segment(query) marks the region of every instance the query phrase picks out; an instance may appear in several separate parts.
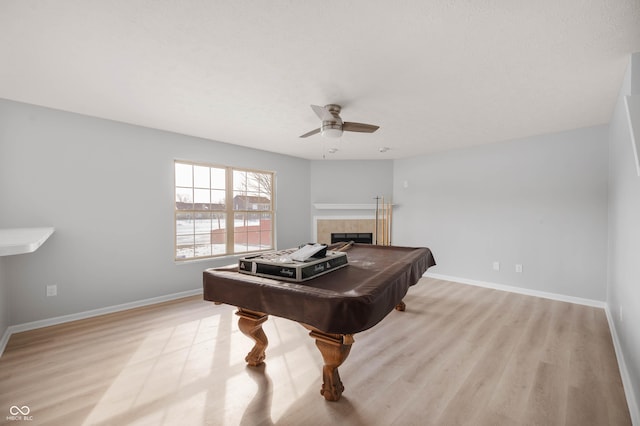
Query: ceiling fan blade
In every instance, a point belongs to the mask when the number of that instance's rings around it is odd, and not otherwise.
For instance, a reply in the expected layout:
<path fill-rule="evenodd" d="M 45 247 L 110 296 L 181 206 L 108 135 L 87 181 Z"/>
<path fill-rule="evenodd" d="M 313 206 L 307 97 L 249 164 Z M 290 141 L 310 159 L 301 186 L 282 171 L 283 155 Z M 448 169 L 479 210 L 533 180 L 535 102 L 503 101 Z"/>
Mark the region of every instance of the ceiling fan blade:
<path fill-rule="evenodd" d="M 309 136 L 311 136 L 315 134 L 320 133 L 321 129 L 319 128 L 317 128 L 300 136 L 300 138 L 305 138 Z"/>
<path fill-rule="evenodd" d="M 311 107 L 316 114 L 321 120 L 326 121 L 336 121 L 336 117 L 329 111 L 325 108 L 321 106 L 315 105 L 311 105 Z"/>
<path fill-rule="evenodd" d="M 379 129 L 379 126 L 361 123 L 349 122 L 344 122 L 342 128 L 345 131 L 357 132 L 372 133 Z"/>

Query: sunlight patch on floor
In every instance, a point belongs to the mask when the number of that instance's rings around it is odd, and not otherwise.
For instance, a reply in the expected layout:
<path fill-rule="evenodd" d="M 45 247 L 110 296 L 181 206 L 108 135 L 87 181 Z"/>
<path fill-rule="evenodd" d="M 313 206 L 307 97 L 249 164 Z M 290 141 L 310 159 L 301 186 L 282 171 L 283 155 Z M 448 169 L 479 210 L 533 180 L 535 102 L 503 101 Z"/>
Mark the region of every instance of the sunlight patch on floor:
<path fill-rule="evenodd" d="M 319 393 L 322 377 L 322 365 L 321 356 L 307 330 L 297 323 L 272 316 L 263 326 L 269 340 L 265 365 L 255 367 L 247 366 L 244 359 L 254 342 L 239 331 L 236 318 L 230 306 L 215 315 L 169 327 L 149 331 L 85 420 L 85 424 L 102 424 L 121 423 L 143 425 L 203 424 L 208 423 L 235 425 L 241 420 L 249 422 L 254 418 L 270 418 L 275 421 L 289 411 L 293 403 L 309 392 L 318 392 L 318 401 L 322 398 Z M 244 412 L 244 419 L 238 419 L 238 412 Z"/>

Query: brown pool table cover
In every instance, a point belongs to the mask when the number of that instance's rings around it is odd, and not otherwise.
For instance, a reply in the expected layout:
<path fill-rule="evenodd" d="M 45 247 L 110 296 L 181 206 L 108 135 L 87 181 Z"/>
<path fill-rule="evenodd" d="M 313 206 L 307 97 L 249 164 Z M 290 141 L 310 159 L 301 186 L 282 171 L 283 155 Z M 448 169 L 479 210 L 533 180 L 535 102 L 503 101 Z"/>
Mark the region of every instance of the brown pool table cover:
<path fill-rule="evenodd" d="M 400 303 L 410 287 L 416 283 L 427 269 L 436 263 L 429 248 L 419 248 L 354 244 L 347 252 L 349 265 L 345 267 L 302 283 L 288 282 L 237 273 L 237 266 L 206 269 L 203 274 L 204 300 L 224 303 L 289 319 L 309 325 L 327 333 L 354 334 L 372 327 L 380 321 Z"/>

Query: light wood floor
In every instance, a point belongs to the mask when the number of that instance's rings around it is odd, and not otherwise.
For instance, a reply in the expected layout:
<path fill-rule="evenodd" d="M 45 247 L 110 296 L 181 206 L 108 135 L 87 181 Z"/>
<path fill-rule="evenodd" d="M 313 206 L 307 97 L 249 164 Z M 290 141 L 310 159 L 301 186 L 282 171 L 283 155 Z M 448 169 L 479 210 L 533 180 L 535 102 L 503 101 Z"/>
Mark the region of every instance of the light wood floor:
<path fill-rule="evenodd" d="M 374 328 L 357 334 L 349 357 L 339 370 L 346 389 L 340 402 L 328 402 L 320 395 L 322 359 L 312 339 L 300 324 L 272 316 L 263 327 L 270 340 L 265 366 L 257 368 L 247 367 L 243 359 L 253 343 L 238 330 L 234 307 L 213 304 L 196 297 L 12 335 L 0 364 L 0 421 L 8 424 L 95 425 L 334 425 L 631 425 L 604 310 L 425 278 L 406 296 L 407 311 L 393 312 Z M 29 407 L 32 421 L 25 423 L 7 420 L 12 405 Z"/>

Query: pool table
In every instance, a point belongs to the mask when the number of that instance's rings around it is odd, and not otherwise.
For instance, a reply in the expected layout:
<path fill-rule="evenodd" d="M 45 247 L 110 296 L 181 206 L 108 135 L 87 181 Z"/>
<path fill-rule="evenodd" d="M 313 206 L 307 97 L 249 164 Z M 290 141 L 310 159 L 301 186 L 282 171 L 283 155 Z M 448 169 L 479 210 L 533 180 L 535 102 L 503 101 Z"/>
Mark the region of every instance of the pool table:
<path fill-rule="evenodd" d="M 433 253 L 427 248 L 351 244 L 345 245 L 348 261 L 348 266 L 300 283 L 283 281 L 238 273 L 237 265 L 205 270 L 203 274 L 204 300 L 236 306 L 240 330 L 255 341 L 255 345 L 245 359 L 249 365 L 258 366 L 264 361 L 268 340 L 261 325 L 272 315 L 297 321 L 309 330 L 324 360 L 322 395 L 329 401 L 338 401 L 344 389 L 337 368 L 346 360 L 354 340 L 353 335 L 374 326 L 393 310 L 404 310 L 403 298 L 411 286 L 417 283 L 425 271 L 435 264 Z"/>

